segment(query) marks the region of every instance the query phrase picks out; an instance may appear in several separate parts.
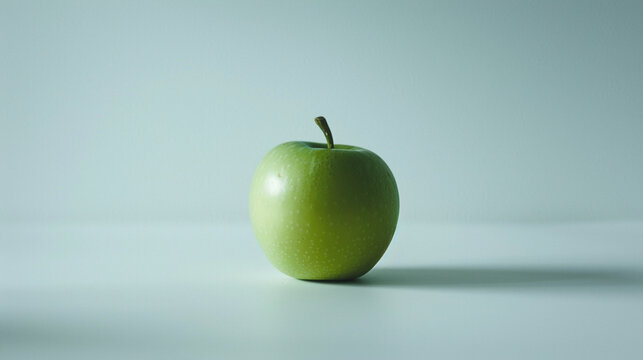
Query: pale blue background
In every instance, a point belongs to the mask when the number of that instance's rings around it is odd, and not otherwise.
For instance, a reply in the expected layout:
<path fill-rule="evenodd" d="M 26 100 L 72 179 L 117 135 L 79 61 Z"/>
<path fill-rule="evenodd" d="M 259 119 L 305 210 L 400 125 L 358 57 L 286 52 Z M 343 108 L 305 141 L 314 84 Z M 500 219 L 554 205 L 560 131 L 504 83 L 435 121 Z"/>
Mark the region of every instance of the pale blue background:
<path fill-rule="evenodd" d="M 383 156 L 396 175 L 402 197 L 401 221 L 542 221 L 642 219 L 643 211 L 643 2 L 639 1 L 366 1 L 216 2 L 112 1 L 108 2 L 30 1 L 0 1 L 0 221 L 247 221 L 247 193 L 253 170 L 269 148 L 288 140 L 324 140 L 312 118 L 324 114 L 330 122 L 337 142 L 363 146 Z"/>
<path fill-rule="evenodd" d="M 264 1 L 0 1 L 0 359 L 130 360 L 295 359 L 643 359 L 643 22 L 643 1 Z M 255 240 L 247 216 L 247 197 L 253 171 L 269 149 L 286 140 L 325 140 L 312 119 L 319 114 L 327 116 L 338 142 L 363 146 L 383 156 L 399 180 L 402 216 L 391 245 L 375 269 L 354 283 L 299 282 L 280 273 L 269 264 Z"/>

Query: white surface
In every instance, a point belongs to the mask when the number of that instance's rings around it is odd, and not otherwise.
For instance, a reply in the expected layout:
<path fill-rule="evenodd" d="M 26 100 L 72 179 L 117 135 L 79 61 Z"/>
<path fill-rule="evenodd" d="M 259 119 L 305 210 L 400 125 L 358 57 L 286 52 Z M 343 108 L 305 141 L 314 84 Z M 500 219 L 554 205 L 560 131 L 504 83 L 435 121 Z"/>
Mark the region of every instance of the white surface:
<path fill-rule="evenodd" d="M 296 281 L 278 273 L 263 257 L 248 225 L 0 225 L 0 359 L 227 359 L 246 358 L 279 359 L 399 358 L 642 359 L 643 351 L 643 222 L 564 225 L 401 225 L 387 254 L 373 271 L 355 283 L 320 283 Z"/>

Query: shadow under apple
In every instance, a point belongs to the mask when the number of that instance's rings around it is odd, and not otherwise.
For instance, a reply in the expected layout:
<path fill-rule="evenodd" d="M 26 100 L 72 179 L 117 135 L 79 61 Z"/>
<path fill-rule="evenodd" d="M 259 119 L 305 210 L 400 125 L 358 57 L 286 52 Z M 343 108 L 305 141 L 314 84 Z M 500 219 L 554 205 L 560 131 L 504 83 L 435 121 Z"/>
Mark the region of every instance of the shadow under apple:
<path fill-rule="evenodd" d="M 352 286 L 420 288 L 432 289 L 439 288 L 503 288 L 524 289 L 531 288 L 535 289 L 556 288 L 575 288 L 588 287 L 599 288 L 613 287 L 634 289 L 643 291 L 643 273 L 624 269 L 579 267 L 525 266 L 424 266 L 390 267 L 376 268 L 361 278 L 354 281 L 339 283 L 334 283 Z"/>

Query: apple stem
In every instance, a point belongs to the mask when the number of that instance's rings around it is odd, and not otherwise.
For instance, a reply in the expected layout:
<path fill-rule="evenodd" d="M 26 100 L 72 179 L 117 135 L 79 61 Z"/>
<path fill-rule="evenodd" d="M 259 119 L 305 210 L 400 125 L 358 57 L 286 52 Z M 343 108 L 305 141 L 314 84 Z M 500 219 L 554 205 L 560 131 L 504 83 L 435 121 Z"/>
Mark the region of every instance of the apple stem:
<path fill-rule="evenodd" d="M 328 145 L 328 149 L 332 149 L 334 148 L 334 144 L 332 134 L 328 124 L 326 120 L 323 116 L 319 116 L 315 118 L 315 120 L 316 124 L 320 127 L 326 138 L 327 143 Z"/>

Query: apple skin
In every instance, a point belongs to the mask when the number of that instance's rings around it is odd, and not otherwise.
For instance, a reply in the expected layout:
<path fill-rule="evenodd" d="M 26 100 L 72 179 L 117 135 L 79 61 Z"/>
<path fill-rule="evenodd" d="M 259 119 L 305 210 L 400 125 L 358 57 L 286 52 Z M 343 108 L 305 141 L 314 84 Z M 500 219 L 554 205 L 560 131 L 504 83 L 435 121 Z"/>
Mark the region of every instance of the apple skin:
<path fill-rule="evenodd" d="M 280 271 L 294 278 L 305 280 L 350 280 L 362 276 L 375 266 L 389 245 L 396 228 L 399 212 L 399 194 L 394 176 L 384 161 L 373 152 L 359 147 L 344 145 L 336 145 L 330 150 L 326 144 L 308 142 L 287 142 L 272 149 L 264 158 L 256 170 L 251 186 L 249 204 L 251 220 L 255 235 L 263 251 L 271 263 Z"/>

